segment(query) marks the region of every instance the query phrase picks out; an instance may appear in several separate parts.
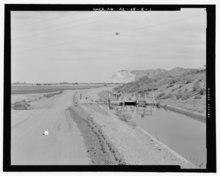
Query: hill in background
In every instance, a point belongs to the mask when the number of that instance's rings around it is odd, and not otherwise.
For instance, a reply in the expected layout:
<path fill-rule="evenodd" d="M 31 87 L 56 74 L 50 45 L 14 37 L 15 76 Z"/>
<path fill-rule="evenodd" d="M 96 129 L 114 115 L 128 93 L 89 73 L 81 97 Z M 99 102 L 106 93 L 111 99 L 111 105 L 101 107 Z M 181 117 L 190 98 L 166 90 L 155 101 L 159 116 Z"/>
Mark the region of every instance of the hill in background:
<path fill-rule="evenodd" d="M 178 67 L 168 71 L 161 70 L 163 69 L 158 69 L 154 72 L 149 71 L 140 71 L 132 72 L 137 74 L 136 80 L 127 83 L 115 88 L 115 91 L 119 91 L 129 93 L 137 92 L 146 91 L 150 89 L 158 89 L 153 92 L 155 98 L 163 102 L 173 105 L 181 107 L 202 113 L 205 113 L 206 107 L 206 69 L 187 69 Z"/>

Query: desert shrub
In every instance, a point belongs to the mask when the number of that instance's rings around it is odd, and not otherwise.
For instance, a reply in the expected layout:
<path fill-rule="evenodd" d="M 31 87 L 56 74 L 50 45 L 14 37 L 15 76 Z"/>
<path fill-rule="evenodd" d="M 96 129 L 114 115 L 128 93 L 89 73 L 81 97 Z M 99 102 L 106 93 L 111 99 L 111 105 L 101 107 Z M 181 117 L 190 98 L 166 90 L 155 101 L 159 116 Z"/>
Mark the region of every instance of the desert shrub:
<path fill-rule="evenodd" d="M 172 84 L 170 84 L 166 87 L 169 88 L 175 86 Z"/>
<path fill-rule="evenodd" d="M 192 96 L 189 94 L 185 94 L 181 96 L 183 97 L 180 99 L 185 100 L 186 100 L 190 98 Z"/>
<path fill-rule="evenodd" d="M 160 98 L 164 96 L 165 94 L 166 93 L 161 93 L 156 97 L 159 98 Z"/>
<path fill-rule="evenodd" d="M 185 83 L 186 84 L 188 84 L 192 82 L 190 80 L 186 80 Z"/>
<path fill-rule="evenodd" d="M 119 119 L 127 122 L 132 119 L 132 118 L 131 114 L 122 113 L 120 117 L 119 118 Z"/>
<path fill-rule="evenodd" d="M 199 95 L 198 95 L 193 98 L 195 99 L 201 99 L 203 97 Z"/>
<path fill-rule="evenodd" d="M 164 96 L 163 95 L 162 99 L 166 99 L 174 97 L 173 96 L 173 94 L 168 94 Z"/>
<path fill-rule="evenodd" d="M 202 88 L 199 92 L 200 95 L 205 95 L 206 92 L 204 88 Z"/>
<path fill-rule="evenodd" d="M 132 121 L 129 121 L 132 119 L 132 115 L 130 114 L 124 113 L 117 111 L 116 114 L 120 120 L 124 121 L 125 122 L 129 125 L 133 127 L 137 126 L 136 125 L 136 123 Z"/>
<path fill-rule="evenodd" d="M 123 113 L 119 111 L 118 110 L 115 114 L 117 115 L 120 120 L 127 122 L 132 119 L 132 115 L 131 114 Z"/>
<path fill-rule="evenodd" d="M 189 90 L 187 89 L 186 88 L 184 92 L 187 92 Z"/>
<path fill-rule="evenodd" d="M 177 82 L 175 80 L 171 80 L 170 83 L 171 84 L 173 84 Z"/>
<path fill-rule="evenodd" d="M 177 100 L 182 98 L 182 94 L 176 94 L 176 98 Z"/>
<path fill-rule="evenodd" d="M 177 89 L 171 89 L 171 92 L 175 91 Z"/>
<path fill-rule="evenodd" d="M 200 83 L 198 81 L 194 83 L 193 87 L 193 91 L 198 91 L 200 88 Z"/>

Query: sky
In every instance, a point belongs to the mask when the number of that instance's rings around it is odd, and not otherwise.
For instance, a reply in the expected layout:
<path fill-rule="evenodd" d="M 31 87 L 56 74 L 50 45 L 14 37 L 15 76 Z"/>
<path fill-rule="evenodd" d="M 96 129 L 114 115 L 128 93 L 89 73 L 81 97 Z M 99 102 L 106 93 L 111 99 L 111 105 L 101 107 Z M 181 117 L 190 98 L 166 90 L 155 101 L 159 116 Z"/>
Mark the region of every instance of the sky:
<path fill-rule="evenodd" d="M 11 14 L 11 58 L 12 82 L 29 82 L 31 83 L 42 82 L 105 82 L 109 80 L 113 74 L 121 70 L 141 70 L 161 68 L 169 70 L 176 67 L 191 68 L 200 68 L 206 64 L 206 11 L 203 9 L 183 9 L 180 11 L 147 11 L 141 12 L 135 11 L 123 12 L 113 11 L 103 11 L 99 12 L 95 11 L 62 11 L 47 11 L 42 12 L 36 11 L 13 11 Z"/>

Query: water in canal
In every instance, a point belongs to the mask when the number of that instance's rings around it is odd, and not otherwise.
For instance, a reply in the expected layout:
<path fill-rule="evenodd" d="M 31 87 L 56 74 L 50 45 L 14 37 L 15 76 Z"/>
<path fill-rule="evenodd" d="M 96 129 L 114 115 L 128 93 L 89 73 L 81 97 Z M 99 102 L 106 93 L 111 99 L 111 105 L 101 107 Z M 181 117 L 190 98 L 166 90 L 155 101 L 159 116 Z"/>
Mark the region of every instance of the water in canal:
<path fill-rule="evenodd" d="M 123 110 L 132 114 L 132 121 L 136 122 L 136 124 L 151 134 L 159 140 L 184 157 L 189 160 L 196 165 L 205 168 L 206 166 L 206 123 L 186 116 L 181 114 L 166 110 L 162 108 L 159 109 L 155 107 L 144 107 L 146 108 L 139 107 L 125 106 Z"/>

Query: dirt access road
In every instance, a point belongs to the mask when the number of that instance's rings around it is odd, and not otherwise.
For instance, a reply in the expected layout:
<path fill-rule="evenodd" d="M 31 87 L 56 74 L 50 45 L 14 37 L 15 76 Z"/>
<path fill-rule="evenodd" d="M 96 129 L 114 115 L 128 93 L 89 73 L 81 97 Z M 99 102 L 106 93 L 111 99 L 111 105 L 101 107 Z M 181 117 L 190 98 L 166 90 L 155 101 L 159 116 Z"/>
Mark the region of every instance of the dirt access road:
<path fill-rule="evenodd" d="M 195 168 L 195 166 L 144 131 L 136 127 L 130 125 L 122 121 L 112 112 L 108 110 L 106 106 L 98 104 L 99 98 L 98 93 L 107 88 L 94 88 L 96 89 L 81 90 L 76 93 L 75 91 L 65 91 L 61 94 L 48 98 L 44 98 L 31 103 L 31 109 L 27 110 L 12 110 L 12 164 L 41 165 L 60 165 L 62 164 L 69 165 L 121 165 L 179 165 L 183 168 Z M 50 134 L 44 137 L 43 131 L 47 128 Z M 78 98 L 77 102 L 77 106 L 74 106 L 73 97 Z M 79 95 L 83 97 L 79 101 Z"/>
<path fill-rule="evenodd" d="M 31 103 L 31 110 L 12 110 L 12 122 L 11 157 L 12 155 L 11 162 L 12 165 L 81 165 L 88 164 L 91 162 L 87 154 L 85 144 L 84 146 L 83 138 L 79 129 L 70 116 L 69 112 L 66 109 L 72 105 L 72 99 L 73 91 L 66 91 L 59 95 L 48 98 L 42 99 L 38 101 Z M 49 134 L 48 136 L 43 135 L 44 130 L 47 130 L 48 128 Z"/>

